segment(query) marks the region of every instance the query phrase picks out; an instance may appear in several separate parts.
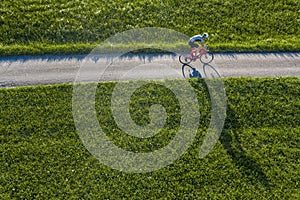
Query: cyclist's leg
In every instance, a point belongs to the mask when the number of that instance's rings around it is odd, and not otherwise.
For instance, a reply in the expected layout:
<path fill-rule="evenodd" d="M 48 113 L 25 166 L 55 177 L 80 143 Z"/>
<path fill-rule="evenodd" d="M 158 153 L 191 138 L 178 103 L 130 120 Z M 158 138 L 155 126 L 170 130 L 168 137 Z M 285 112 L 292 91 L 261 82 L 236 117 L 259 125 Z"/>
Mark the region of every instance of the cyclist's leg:
<path fill-rule="evenodd" d="M 194 58 L 195 54 L 195 53 L 199 47 L 199 45 L 194 42 L 189 42 L 190 47 L 192 48 L 190 52 L 190 53 Z"/>

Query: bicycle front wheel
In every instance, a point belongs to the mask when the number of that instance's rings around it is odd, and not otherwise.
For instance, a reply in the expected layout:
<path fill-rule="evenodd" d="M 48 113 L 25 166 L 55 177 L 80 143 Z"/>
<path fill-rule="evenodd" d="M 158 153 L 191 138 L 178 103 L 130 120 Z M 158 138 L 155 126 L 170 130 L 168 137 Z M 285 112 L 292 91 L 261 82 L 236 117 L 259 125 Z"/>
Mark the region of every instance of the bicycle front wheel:
<path fill-rule="evenodd" d="M 200 56 L 200 60 L 203 64 L 207 64 L 213 61 L 214 57 L 214 55 L 213 54 L 208 52 L 209 53 L 203 54 Z"/>

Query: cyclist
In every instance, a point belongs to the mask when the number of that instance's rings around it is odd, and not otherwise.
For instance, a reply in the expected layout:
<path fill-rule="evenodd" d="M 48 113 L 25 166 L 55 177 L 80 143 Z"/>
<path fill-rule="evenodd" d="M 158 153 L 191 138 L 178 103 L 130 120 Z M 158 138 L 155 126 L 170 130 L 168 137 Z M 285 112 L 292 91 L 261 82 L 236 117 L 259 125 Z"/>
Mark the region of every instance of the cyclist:
<path fill-rule="evenodd" d="M 195 42 L 199 42 L 203 45 L 202 46 L 204 45 L 204 40 L 208 39 L 209 36 L 208 33 L 204 33 L 203 35 L 194 35 L 194 36 L 190 38 L 188 43 L 192 49 L 191 49 L 190 53 L 192 56 L 193 58 L 196 54 L 197 55 L 198 52 L 195 52 L 199 49 L 199 45 Z"/>

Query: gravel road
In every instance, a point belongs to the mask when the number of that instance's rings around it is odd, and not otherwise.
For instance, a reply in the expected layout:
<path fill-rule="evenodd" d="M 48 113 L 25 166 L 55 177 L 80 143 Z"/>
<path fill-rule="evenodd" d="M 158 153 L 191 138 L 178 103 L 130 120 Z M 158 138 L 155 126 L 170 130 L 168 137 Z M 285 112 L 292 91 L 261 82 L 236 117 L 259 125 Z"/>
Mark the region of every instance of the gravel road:
<path fill-rule="evenodd" d="M 9 87 L 25 85 L 64 83 L 71 83 L 75 81 L 102 81 L 136 79 L 141 79 L 181 78 L 182 74 L 181 70 L 182 66 L 178 60 L 178 56 L 170 55 L 164 55 L 152 54 L 150 55 L 139 55 L 115 58 L 113 64 L 111 64 L 111 58 L 105 56 L 100 58 L 91 57 L 86 55 L 58 56 L 37 56 L 15 57 L 0 57 L 0 87 Z M 300 77 L 300 53 L 228 53 L 224 54 L 215 54 L 215 59 L 210 65 L 217 70 L 222 77 L 269 77 L 296 76 Z M 203 75 L 203 68 L 200 62 L 196 61 L 190 65 L 197 68 Z M 76 78 L 80 72 L 80 79 Z"/>

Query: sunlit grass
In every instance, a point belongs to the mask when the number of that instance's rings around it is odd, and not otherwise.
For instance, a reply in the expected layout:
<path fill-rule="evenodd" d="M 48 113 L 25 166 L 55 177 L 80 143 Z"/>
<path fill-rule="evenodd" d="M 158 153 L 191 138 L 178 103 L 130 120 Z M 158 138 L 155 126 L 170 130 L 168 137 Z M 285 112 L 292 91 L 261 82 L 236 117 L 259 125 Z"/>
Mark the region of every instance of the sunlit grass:
<path fill-rule="evenodd" d="M 1 157 L 0 168 L 1 172 L 0 199 L 48 199 L 52 198 L 65 199 L 122 199 L 156 199 L 160 198 L 175 199 L 236 199 L 299 199 L 300 146 L 300 106 L 299 102 L 300 90 L 299 78 L 263 78 L 259 79 L 249 78 L 231 78 L 224 80 L 227 98 L 227 117 L 221 137 L 211 152 L 203 159 L 199 159 L 199 152 L 205 131 L 209 123 L 209 100 L 204 81 L 200 80 L 191 80 L 191 84 L 197 94 L 201 115 L 197 136 L 188 151 L 172 164 L 162 169 L 150 173 L 138 174 L 120 172 L 102 164 L 86 150 L 77 133 L 74 124 L 72 112 L 72 85 L 62 85 L 23 87 L 7 89 L 0 89 L 0 142 Z M 121 133 L 114 121 L 110 108 L 111 93 L 115 85 L 113 82 L 98 84 L 98 91 L 96 97 L 96 108 L 99 121 L 108 136 L 120 147 L 130 150 L 151 151 L 162 147 L 171 139 L 178 123 L 178 107 L 176 98 L 172 98 L 164 87 L 149 86 L 140 89 L 132 96 L 131 109 L 133 118 L 140 124 L 149 123 L 147 110 L 151 104 L 160 103 L 164 106 L 168 114 L 167 129 L 152 140 L 140 140 L 128 137 L 125 133 Z M 150 101 L 145 101 L 145 97 L 150 97 Z"/>
<path fill-rule="evenodd" d="M 136 28 L 151 27 L 161 27 L 174 30 L 190 36 L 207 32 L 211 35 L 209 43 L 213 51 L 300 51 L 300 20 L 299 15 L 300 5 L 298 1 L 293 0 L 285 1 L 256 0 L 249 2 L 240 0 L 228 1 L 222 1 L 218 0 L 208 1 L 201 0 L 192 2 L 175 0 L 161 1 L 152 1 L 140 0 L 132 2 L 121 0 L 116 1 L 90 0 L 81 1 L 77 0 L 71 1 L 63 0 L 59 1 L 41 0 L 26 0 L 22 1 L 4 0 L 0 9 L 1 14 L 0 21 L 0 55 L 47 54 L 56 54 L 87 53 L 97 44 L 114 35 L 123 31 Z"/>

